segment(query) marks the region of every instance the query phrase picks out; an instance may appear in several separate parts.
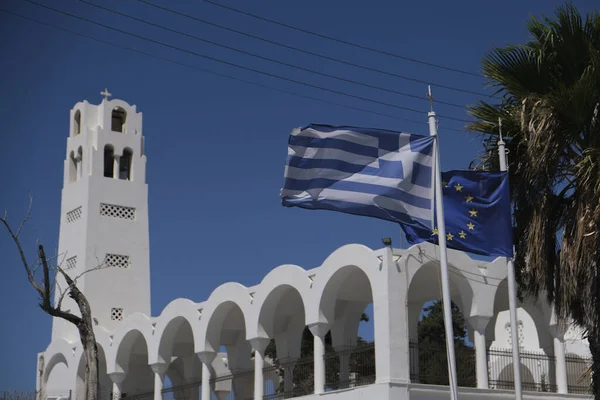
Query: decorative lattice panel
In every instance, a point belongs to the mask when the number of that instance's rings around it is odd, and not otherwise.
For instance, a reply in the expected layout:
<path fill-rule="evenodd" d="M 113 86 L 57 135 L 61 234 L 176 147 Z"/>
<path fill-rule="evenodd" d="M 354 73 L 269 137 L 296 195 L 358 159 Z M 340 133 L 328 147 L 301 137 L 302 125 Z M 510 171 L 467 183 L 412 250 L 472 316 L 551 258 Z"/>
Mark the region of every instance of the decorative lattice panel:
<path fill-rule="evenodd" d="M 123 319 L 123 308 L 112 308 L 111 311 L 111 320 L 117 320 L 119 321 Z"/>
<path fill-rule="evenodd" d="M 525 339 L 524 338 L 523 325 L 522 321 L 518 321 L 517 328 L 519 344 L 520 347 L 522 347 Z M 512 346 L 511 325 L 507 323 L 506 328 L 505 328 L 508 334 L 508 346 Z"/>
<path fill-rule="evenodd" d="M 107 254 L 104 263 L 106 267 L 111 267 L 128 268 L 130 265 L 130 258 L 129 256 L 113 254 Z"/>
<path fill-rule="evenodd" d="M 65 265 L 64 270 L 70 270 L 75 268 L 77 264 L 77 256 L 74 256 L 69 258 L 65 261 Z"/>
<path fill-rule="evenodd" d="M 71 223 L 81 219 L 82 213 L 82 207 L 80 206 L 66 213 L 66 219 L 67 223 Z"/>
<path fill-rule="evenodd" d="M 135 208 L 109 204 L 101 203 L 100 206 L 100 215 L 105 216 L 122 219 L 135 220 Z"/>

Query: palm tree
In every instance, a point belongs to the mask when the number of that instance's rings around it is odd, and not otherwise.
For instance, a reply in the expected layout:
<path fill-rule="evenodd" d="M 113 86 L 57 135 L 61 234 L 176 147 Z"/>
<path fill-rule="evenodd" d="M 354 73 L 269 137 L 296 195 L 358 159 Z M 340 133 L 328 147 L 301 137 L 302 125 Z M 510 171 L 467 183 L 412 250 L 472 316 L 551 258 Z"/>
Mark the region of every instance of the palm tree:
<path fill-rule="evenodd" d="M 520 295 L 547 295 L 561 321 L 571 320 L 585 329 L 592 357 L 592 389 L 596 399 L 600 400 L 600 88 L 600 14 L 594 12 L 583 17 L 571 4 L 556 8 L 554 19 L 545 17 L 542 21 L 532 17 L 526 25 L 533 38 L 526 44 L 493 49 L 483 60 L 483 70 L 498 98 L 496 103 L 480 102 L 470 108 L 469 113 L 478 120 L 467 127 L 484 136 L 485 152 L 478 161 L 486 168 L 498 169 L 495 153 L 498 139 L 498 117 L 502 118 L 504 138 L 510 152 L 509 169 L 514 217 L 517 273 Z"/>

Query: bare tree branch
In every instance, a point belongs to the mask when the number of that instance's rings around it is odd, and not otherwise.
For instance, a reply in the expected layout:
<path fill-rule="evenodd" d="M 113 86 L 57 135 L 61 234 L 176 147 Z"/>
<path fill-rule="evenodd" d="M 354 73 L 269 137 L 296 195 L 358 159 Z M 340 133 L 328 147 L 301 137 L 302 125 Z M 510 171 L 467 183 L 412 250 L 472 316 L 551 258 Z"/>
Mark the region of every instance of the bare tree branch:
<path fill-rule="evenodd" d="M 84 377 L 85 395 L 86 400 L 97 400 L 99 391 L 98 368 L 98 350 L 93 327 L 92 313 L 90 305 L 84 294 L 76 287 L 77 279 L 86 273 L 104 267 L 100 264 L 95 268 L 85 271 L 73 280 L 60 266 L 58 262 L 58 253 L 55 258 L 57 272 L 51 281 L 49 260 L 55 260 L 47 258 L 43 246 L 37 240 L 37 257 L 34 265 L 29 265 L 18 236 L 31 215 L 32 199 L 31 195 L 27 214 L 15 233 L 8 222 L 7 212 L 4 213 L 4 217 L 0 219 L 6 228 L 17 248 L 23 265 L 26 271 L 29 282 L 41 297 L 40 308 L 49 315 L 63 319 L 75 325 L 78 331 L 83 347 L 86 364 Z M 51 298 L 54 286 L 60 288 L 56 276 L 60 273 L 69 285 L 64 292 L 61 291 L 59 301 L 52 307 Z M 81 318 L 68 311 L 61 310 L 60 306 L 65 294 L 69 295 L 76 303 L 81 314 Z M 43 268 L 43 282 L 39 285 L 35 280 L 35 272 L 41 264 Z"/>
<path fill-rule="evenodd" d="M 73 314 L 61 310 L 57 307 L 52 307 L 50 301 L 50 288 L 49 269 L 48 264 L 42 244 L 38 248 L 40 258 L 43 264 L 44 276 L 45 294 L 43 298 L 42 309 L 47 312 L 51 315 L 59 317 L 67 320 L 77 325 L 82 322 L 81 318 Z M 72 283 L 71 279 L 64 271 L 60 270 L 60 271 L 70 285 Z"/>
<path fill-rule="evenodd" d="M 23 219 L 16 233 L 16 237 L 18 238 L 26 222 L 30 219 L 32 206 L 33 198 L 33 197 L 30 193 L 29 195 L 30 200 L 29 204 L 26 217 Z"/>
<path fill-rule="evenodd" d="M 30 283 L 43 299 L 44 295 L 44 291 L 36 282 L 33 273 L 28 263 L 23 249 L 17 235 L 14 233 L 9 224 L 6 218 L 7 214 L 5 211 L 5 218 L 0 219 L 3 223 L 16 245 L 22 262 L 27 274 Z M 27 217 L 20 226 L 19 230 L 21 230 L 24 224 L 28 217 Z"/>
<path fill-rule="evenodd" d="M 103 263 L 90 269 L 83 272 L 72 279 L 72 283 L 63 291 L 61 290 L 59 299 L 56 306 L 59 310 L 61 307 L 61 305 L 65 295 L 73 290 L 76 285 L 79 278 L 86 274 L 90 272 L 95 271 L 111 267 Z M 59 272 L 65 274 L 61 267 L 57 267 Z M 57 283 L 58 285 L 58 280 Z"/>

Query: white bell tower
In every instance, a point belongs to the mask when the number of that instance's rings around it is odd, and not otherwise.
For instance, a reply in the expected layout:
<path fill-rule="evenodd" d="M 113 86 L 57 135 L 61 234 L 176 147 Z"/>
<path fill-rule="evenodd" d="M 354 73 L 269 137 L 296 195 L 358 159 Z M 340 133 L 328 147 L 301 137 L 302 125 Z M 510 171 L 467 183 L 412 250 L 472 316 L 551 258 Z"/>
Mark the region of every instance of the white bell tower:
<path fill-rule="evenodd" d="M 117 99 L 109 100 L 110 93 L 105 89 L 103 101 L 98 105 L 92 105 L 85 101 L 77 103 L 70 113 L 70 130 L 67 144 L 62 194 L 59 242 L 59 260 L 66 271 L 72 278 L 88 271 L 78 279 L 77 285 L 90 302 L 93 318 L 98 325 L 111 329 L 125 317 L 138 311 L 150 316 L 150 277 L 149 254 L 148 191 L 146 180 L 146 160 L 142 130 L 142 114 L 136 111 L 136 106 Z M 59 318 L 53 318 L 52 340 L 61 338 L 71 341 L 79 341 L 77 329 L 71 324 Z M 61 308 L 79 314 L 77 306 L 73 300 L 65 296 Z M 64 280 L 58 279 L 58 286 L 65 288 Z M 59 290 L 55 290 L 55 302 L 59 300 Z"/>

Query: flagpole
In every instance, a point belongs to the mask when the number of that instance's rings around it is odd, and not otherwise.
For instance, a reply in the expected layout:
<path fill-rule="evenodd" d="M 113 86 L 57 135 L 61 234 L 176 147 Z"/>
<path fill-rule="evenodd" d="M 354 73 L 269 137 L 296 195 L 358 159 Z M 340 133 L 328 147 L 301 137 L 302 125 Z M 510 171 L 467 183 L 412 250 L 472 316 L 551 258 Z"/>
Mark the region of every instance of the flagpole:
<path fill-rule="evenodd" d="M 515 400 L 522 400 L 521 367 L 519 349 L 517 310 L 516 301 L 516 284 L 514 264 L 512 258 L 507 258 L 507 273 L 509 304 L 509 309 L 511 325 L 511 336 L 513 359 L 514 387 L 515 389 Z M 505 143 L 502 137 L 502 127 L 501 118 L 499 118 L 499 136 L 498 147 L 500 170 L 503 171 L 507 171 L 506 154 Z"/>
<path fill-rule="evenodd" d="M 434 152 L 435 180 L 434 193 L 437 218 L 438 240 L 440 251 L 440 258 L 442 289 L 444 316 L 448 362 L 449 379 L 451 398 L 453 400 L 458 400 L 456 362 L 454 344 L 454 337 L 451 304 L 447 259 L 445 224 L 442 194 L 441 173 L 439 149 L 439 140 L 437 132 L 437 126 L 436 115 L 431 106 L 431 110 L 428 114 L 430 135 L 434 137 Z M 429 87 L 429 97 L 432 102 L 431 90 Z"/>

